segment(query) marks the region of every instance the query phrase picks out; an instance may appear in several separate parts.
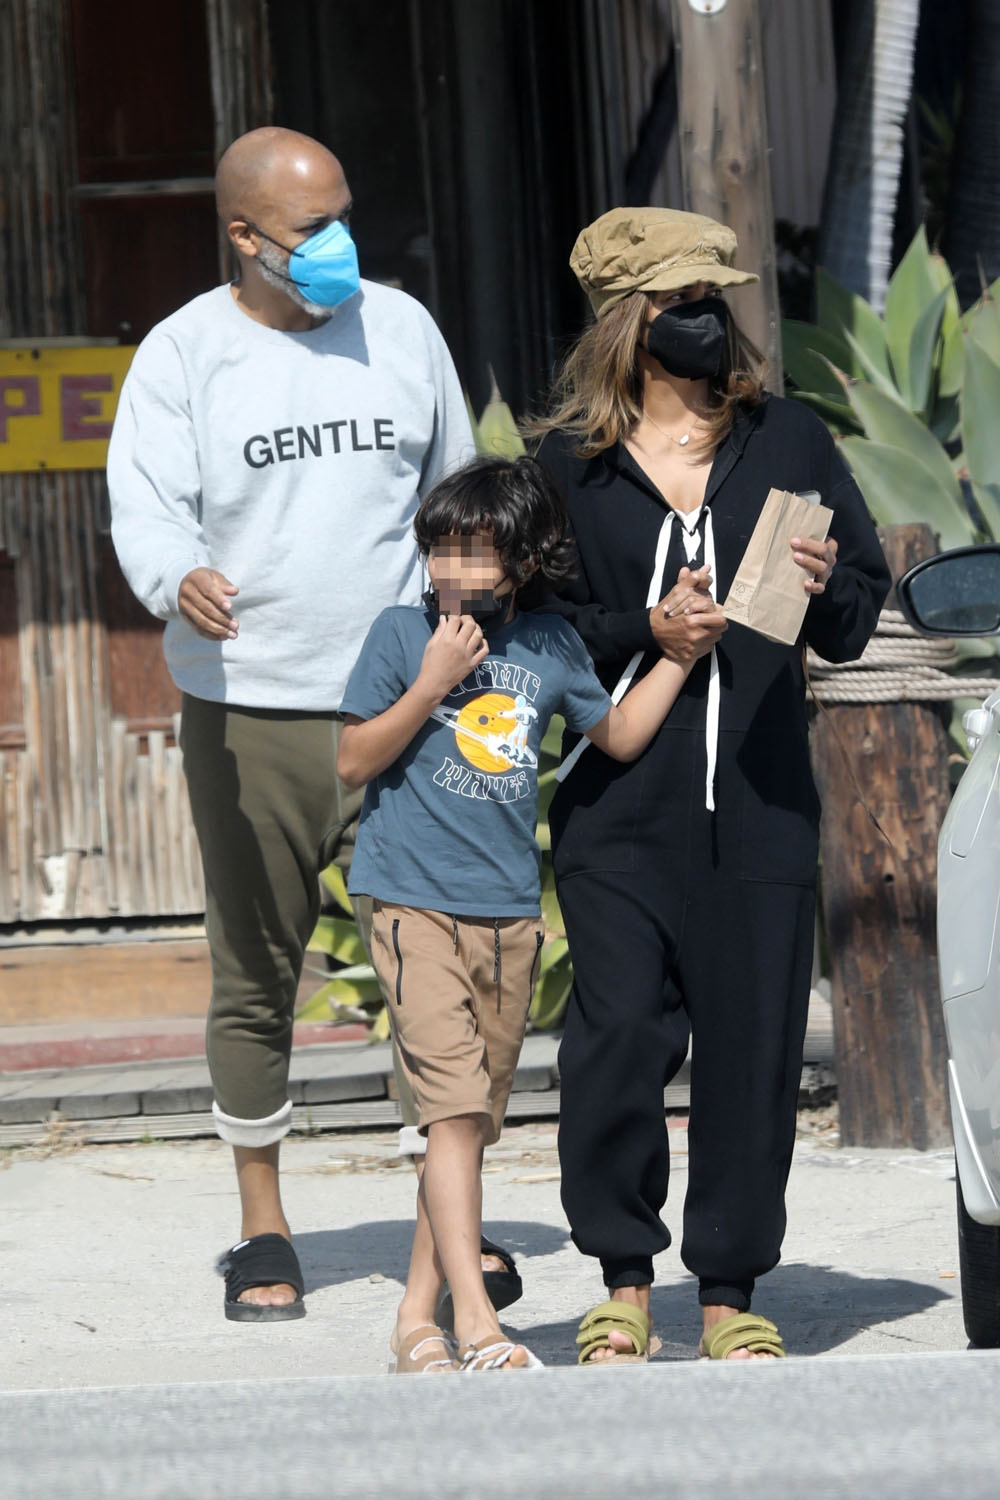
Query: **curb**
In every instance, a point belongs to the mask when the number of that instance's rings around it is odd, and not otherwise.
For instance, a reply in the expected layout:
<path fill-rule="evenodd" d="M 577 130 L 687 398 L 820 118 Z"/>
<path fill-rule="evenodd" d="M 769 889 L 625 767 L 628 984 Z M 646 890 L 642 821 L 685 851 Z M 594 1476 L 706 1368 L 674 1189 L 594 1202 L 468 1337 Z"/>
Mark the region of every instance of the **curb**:
<path fill-rule="evenodd" d="M 204 1021 L 200 1020 L 181 1030 L 66 1036 L 4 1043 L 0 1029 L 0 1075 L 39 1070 L 65 1070 L 151 1061 L 197 1059 L 204 1057 Z M 369 1029 L 361 1024 L 332 1025 L 320 1023 L 305 1023 L 295 1027 L 294 1046 L 299 1047 L 366 1041 Z"/>

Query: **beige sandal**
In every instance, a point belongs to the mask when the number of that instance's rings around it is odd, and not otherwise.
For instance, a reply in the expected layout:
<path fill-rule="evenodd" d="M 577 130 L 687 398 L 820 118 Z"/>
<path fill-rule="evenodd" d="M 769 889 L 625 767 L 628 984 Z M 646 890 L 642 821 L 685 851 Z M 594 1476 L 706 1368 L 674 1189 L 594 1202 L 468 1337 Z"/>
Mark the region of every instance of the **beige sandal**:
<path fill-rule="evenodd" d="M 444 1332 L 434 1323 L 426 1323 L 410 1331 L 396 1349 L 391 1339 L 388 1373 L 439 1373 L 462 1368 L 454 1356 L 454 1345 Z M 435 1346 L 445 1351 L 445 1358 L 436 1352 Z"/>
<path fill-rule="evenodd" d="M 507 1364 L 516 1348 L 526 1348 L 527 1362 L 524 1366 L 511 1366 L 512 1369 L 534 1369 L 543 1368 L 543 1362 L 523 1345 L 518 1345 L 510 1341 L 492 1336 L 488 1336 L 475 1343 L 463 1346 L 458 1350 L 458 1357 L 463 1371 L 473 1372 L 498 1369 Z"/>

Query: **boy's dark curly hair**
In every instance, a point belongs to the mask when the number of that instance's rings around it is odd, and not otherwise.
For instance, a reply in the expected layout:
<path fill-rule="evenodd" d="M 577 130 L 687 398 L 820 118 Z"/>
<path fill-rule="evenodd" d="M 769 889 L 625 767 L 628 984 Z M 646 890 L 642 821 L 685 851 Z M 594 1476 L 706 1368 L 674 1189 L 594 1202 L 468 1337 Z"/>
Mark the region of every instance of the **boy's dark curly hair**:
<path fill-rule="evenodd" d="M 531 457 L 508 458 L 487 456 L 475 459 L 440 481 L 420 503 L 413 527 L 420 552 L 426 556 L 434 544 L 447 535 L 490 532 L 515 588 L 523 591 L 519 601 L 527 608 L 547 590 L 556 588 L 576 572 L 576 548 L 566 537 L 568 519 L 562 498 L 543 468 Z"/>

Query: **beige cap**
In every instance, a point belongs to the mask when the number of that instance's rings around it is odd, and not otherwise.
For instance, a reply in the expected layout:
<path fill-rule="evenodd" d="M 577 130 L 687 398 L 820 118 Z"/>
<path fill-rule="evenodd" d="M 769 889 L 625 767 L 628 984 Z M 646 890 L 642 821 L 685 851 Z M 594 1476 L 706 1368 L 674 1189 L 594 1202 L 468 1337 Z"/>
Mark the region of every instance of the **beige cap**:
<path fill-rule="evenodd" d="M 635 291 L 676 290 L 700 281 L 719 287 L 743 285 L 760 279 L 754 274 L 733 268 L 732 262 L 738 246 L 733 230 L 705 216 L 678 210 L 650 207 L 621 207 L 610 210 L 580 232 L 570 256 L 570 265 L 586 293 L 598 318 Z"/>

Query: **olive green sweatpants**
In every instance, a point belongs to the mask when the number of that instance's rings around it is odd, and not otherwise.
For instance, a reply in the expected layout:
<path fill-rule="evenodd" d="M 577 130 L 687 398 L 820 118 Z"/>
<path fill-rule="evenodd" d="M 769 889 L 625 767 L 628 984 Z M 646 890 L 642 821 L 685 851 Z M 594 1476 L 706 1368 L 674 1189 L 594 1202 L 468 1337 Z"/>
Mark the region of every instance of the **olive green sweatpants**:
<path fill-rule="evenodd" d="M 212 996 L 205 1041 L 215 1096 L 213 1111 L 220 1136 L 234 1145 L 265 1146 L 283 1138 L 290 1126 L 291 1107 L 287 1085 L 295 1000 L 306 944 L 316 924 L 320 903 L 318 872 L 330 863 L 349 869 L 363 793 L 346 788 L 335 773 L 340 723 L 338 715 L 241 708 L 183 695 L 181 743 L 193 817 L 201 851 L 206 887 L 206 927 L 212 964 Z M 364 897 L 354 903 L 365 946 L 369 947 L 371 903 Z M 412 1101 L 403 1119 L 416 1121 Z"/>

